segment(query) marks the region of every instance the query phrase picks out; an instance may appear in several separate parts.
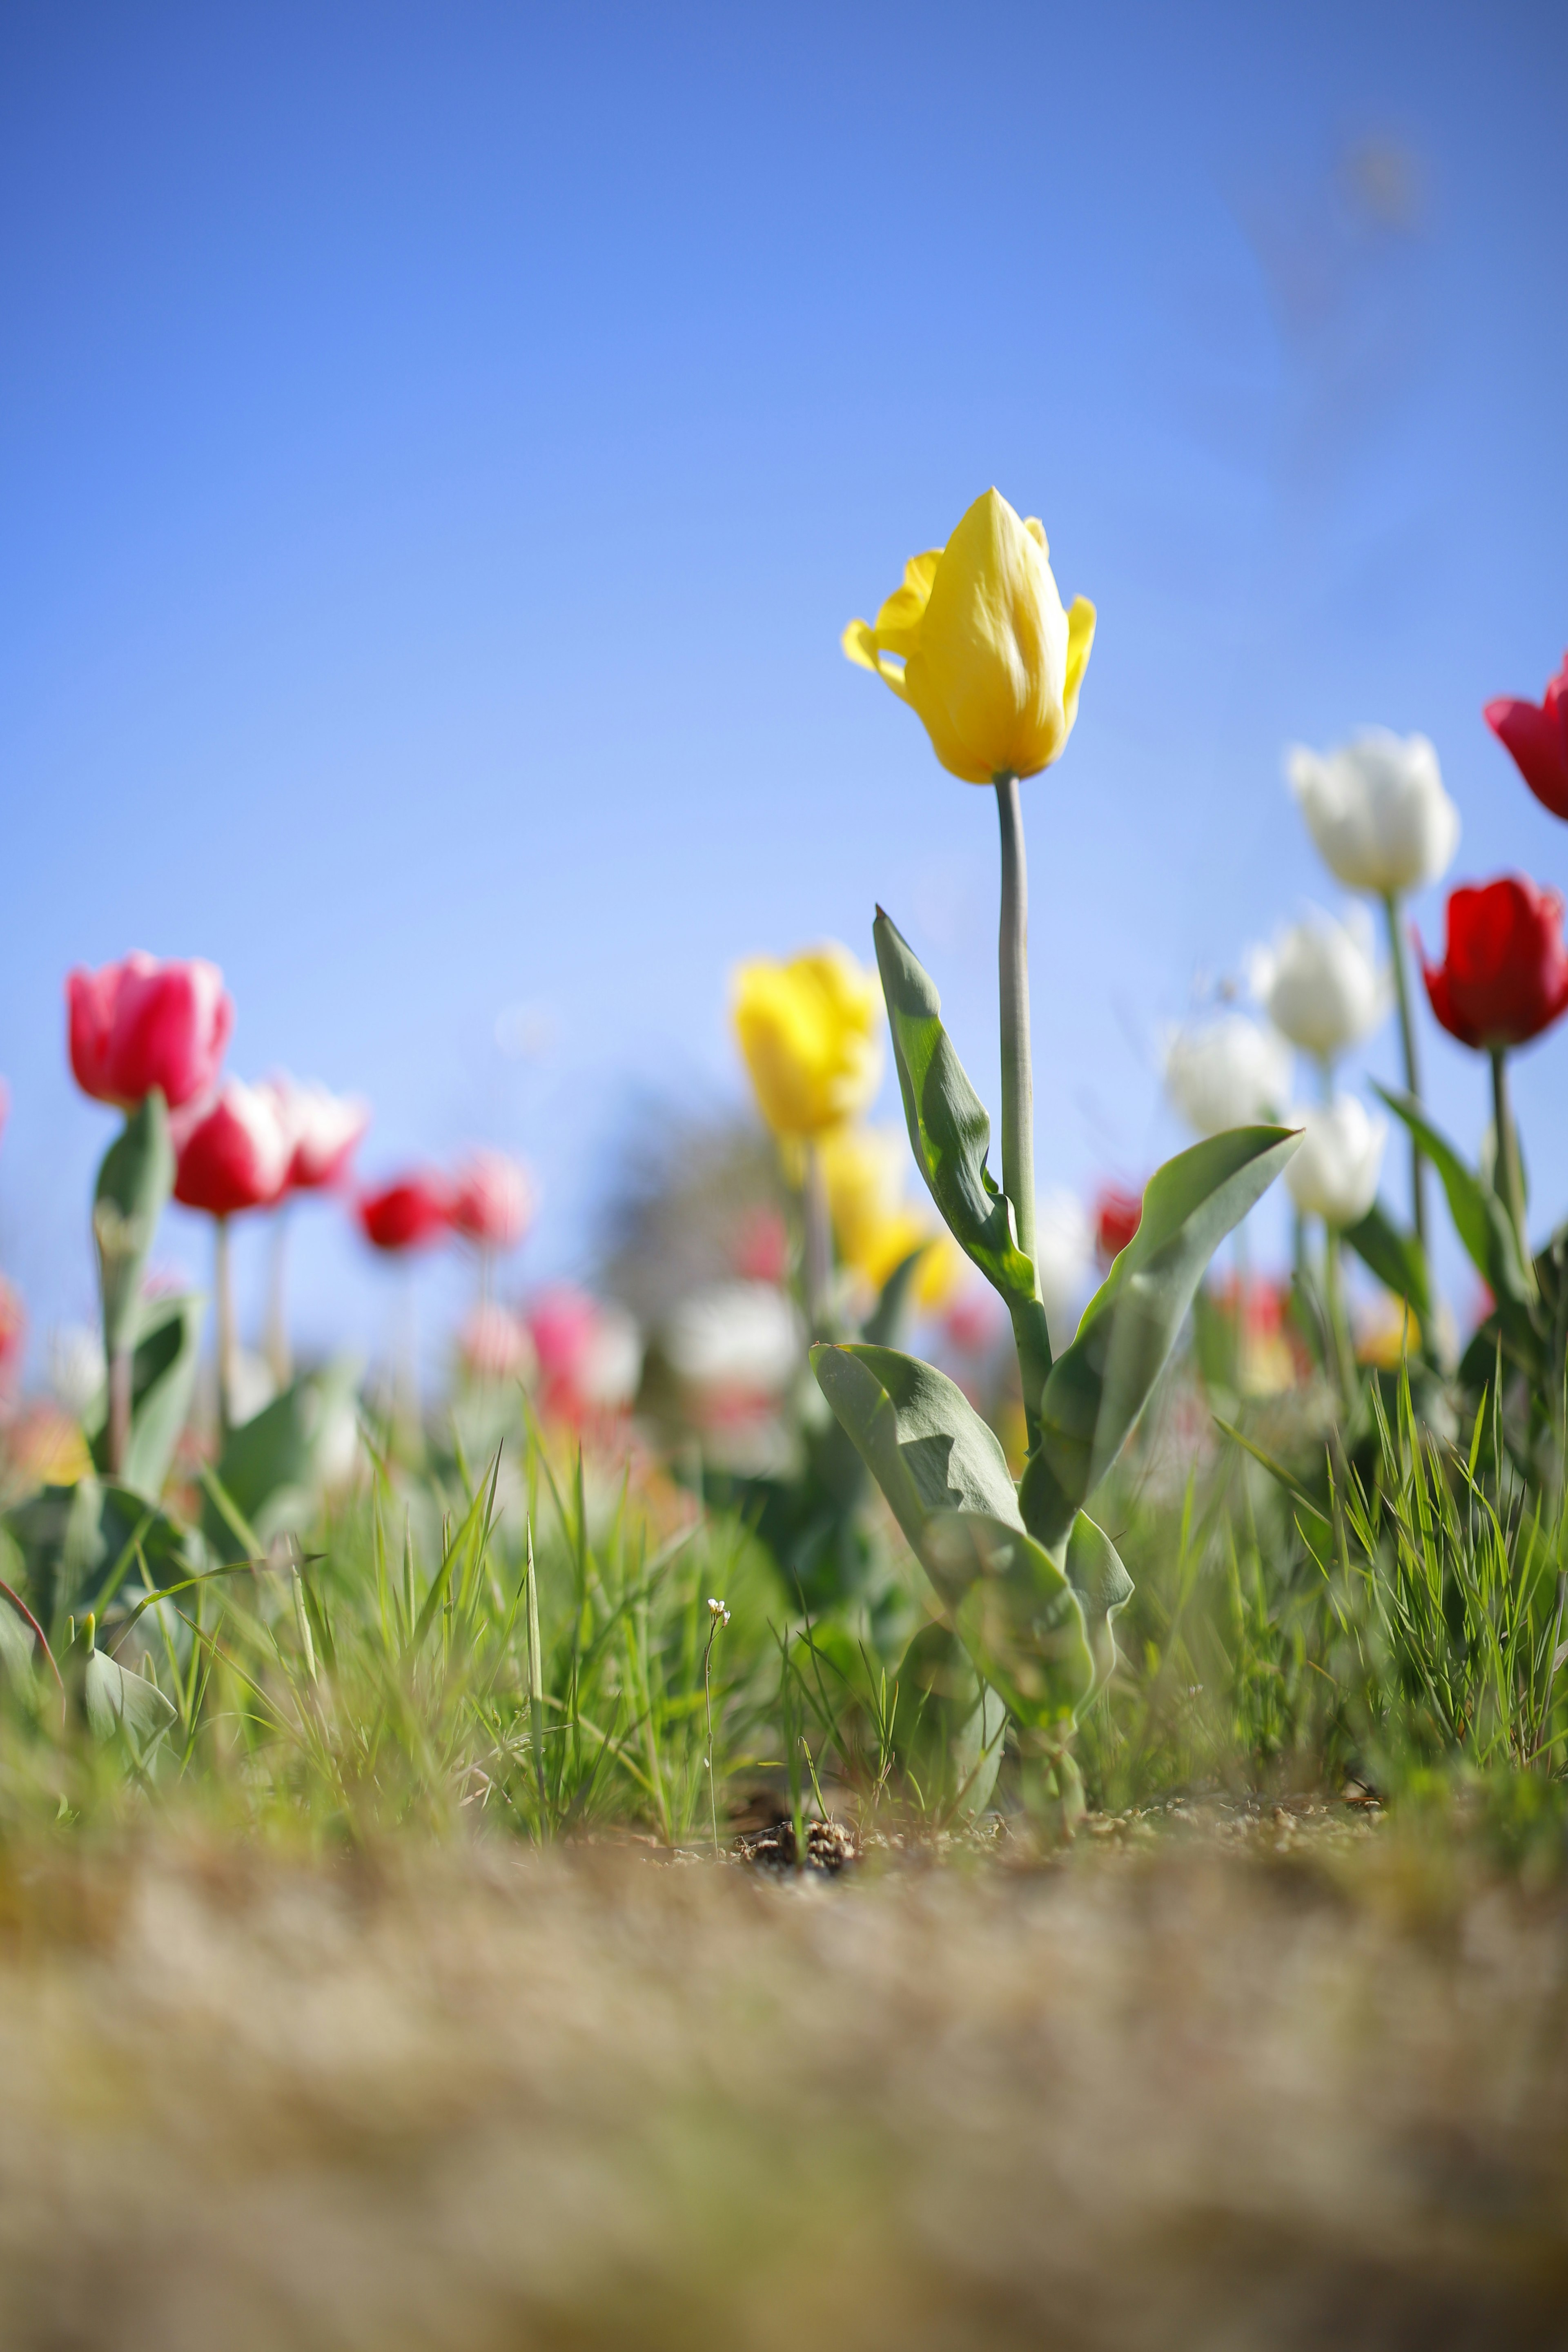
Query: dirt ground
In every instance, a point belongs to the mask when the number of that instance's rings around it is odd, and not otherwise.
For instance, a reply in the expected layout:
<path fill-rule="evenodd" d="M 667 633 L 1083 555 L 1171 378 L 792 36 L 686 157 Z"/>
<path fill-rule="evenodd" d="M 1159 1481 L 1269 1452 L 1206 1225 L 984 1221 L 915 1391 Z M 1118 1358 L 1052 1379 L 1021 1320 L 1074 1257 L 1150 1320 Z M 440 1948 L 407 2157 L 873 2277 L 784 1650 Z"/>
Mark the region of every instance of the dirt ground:
<path fill-rule="evenodd" d="M 1304 2347 L 1555 2347 L 1568 2343 L 1568 1902 L 1456 1870 L 1340 1811 L 1093 1825 L 1066 1861 L 879 1851 L 833 1878 L 598 1848 L 542 1858 L 503 1846 L 321 1863 L 215 1845 L 193 1832 L 99 1855 L 65 1846 L 0 1862 L 0 2343 L 14 2352 L 357 2352 L 505 2347 L 1062 2347 L 1062 2352 L 1291 2352 Z"/>

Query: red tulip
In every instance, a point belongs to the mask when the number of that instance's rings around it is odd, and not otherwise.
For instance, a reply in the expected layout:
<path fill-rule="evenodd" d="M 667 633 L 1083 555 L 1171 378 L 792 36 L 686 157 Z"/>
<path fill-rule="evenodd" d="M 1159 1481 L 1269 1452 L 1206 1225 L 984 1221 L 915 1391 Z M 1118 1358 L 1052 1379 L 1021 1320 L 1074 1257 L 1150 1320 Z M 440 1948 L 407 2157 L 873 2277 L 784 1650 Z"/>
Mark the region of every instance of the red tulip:
<path fill-rule="evenodd" d="M 370 1108 L 357 1097 L 337 1097 L 318 1084 L 300 1085 L 283 1072 L 266 1081 L 262 1089 L 274 1102 L 293 1145 L 286 1186 L 289 1191 L 323 1190 L 336 1185 L 346 1175 L 349 1160 L 370 1122 Z"/>
<path fill-rule="evenodd" d="M 218 1218 L 275 1203 L 287 1184 L 291 1149 L 290 1139 L 272 1097 L 264 1089 L 228 1079 L 213 1103 L 191 1121 L 179 1123 L 174 1199 Z"/>
<path fill-rule="evenodd" d="M 1428 995 L 1436 1019 L 1459 1041 L 1473 1048 L 1493 1050 L 1521 1045 L 1541 1034 L 1568 1007 L 1568 954 L 1562 937 L 1563 901 L 1557 890 L 1539 887 L 1524 877 L 1505 877 L 1481 887 L 1463 887 L 1451 893 L 1447 906 L 1447 951 L 1442 966 L 1427 966 L 1417 938 Z"/>
<path fill-rule="evenodd" d="M 234 1007 L 216 966 L 203 961 L 162 962 L 139 950 L 97 971 L 74 969 L 68 978 L 69 1055 L 76 1080 L 89 1097 L 130 1110 L 154 1087 L 161 1088 L 172 1111 L 209 1092 L 216 1084 L 234 1022 Z"/>
<path fill-rule="evenodd" d="M 484 1250 L 499 1252 L 510 1250 L 521 1240 L 530 1220 L 533 1203 L 532 1187 L 527 1170 L 518 1161 L 492 1149 L 472 1152 L 457 1172 L 451 1219 L 455 1230 Z"/>
<path fill-rule="evenodd" d="M 360 1196 L 356 1206 L 359 1222 L 367 1240 L 379 1250 L 394 1254 L 427 1245 L 450 1230 L 455 1199 L 448 1180 L 433 1171 L 416 1171 L 374 1192 Z"/>
<path fill-rule="evenodd" d="M 1541 705 L 1512 698 L 1498 698 L 1486 704 L 1483 714 L 1487 723 L 1510 751 L 1529 788 L 1552 814 L 1568 820 L 1568 657 L 1565 654 L 1563 667 L 1546 686 Z"/>
<path fill-rule="evenodd" d="M 1112 1183 L 1100 1189 L 1095 1203 L 1095 1238 L 1097 1253 L 1103 1265 L 1108 1266 L 1132 1240 L 1142 1222 L 1142 1197 Z"/>

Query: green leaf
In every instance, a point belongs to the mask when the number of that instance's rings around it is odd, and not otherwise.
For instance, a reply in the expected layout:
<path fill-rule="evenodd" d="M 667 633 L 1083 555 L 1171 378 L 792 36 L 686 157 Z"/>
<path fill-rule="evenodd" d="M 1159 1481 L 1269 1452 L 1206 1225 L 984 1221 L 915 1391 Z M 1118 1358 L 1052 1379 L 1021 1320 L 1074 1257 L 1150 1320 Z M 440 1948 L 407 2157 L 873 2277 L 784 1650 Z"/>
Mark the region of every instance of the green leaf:
<path fill-rule="evenodd" d="M 921 1629 L 910 1642 L 897 1670 L 898 1699 L 891 1741 L 900 1768 L 912 1782 L 924 1807 L 943 1815 L 973 1820 L 988 1802 L 999 1769 L 1006 1717 L 1003 1699 L 983 1681 L 962 1642 L 947 1624 L 933 1622 Z"/>
<path fill-rule="evenodd" d="M 181 1433 L 187 1420 L 197 1369 L 205 1298 L 195 1293 L 138 1301 L 133 1352 L 132 1428 L 121 1482 L 153 1500 L 160 1495 Z M 86 1433 L 94 1464 L 100 1472 L 107 1468 L 107 1391 L 102 1391 L 86 1418 Z"/>
<path fill-rule="evenodd" d="M 1012 1317 L 1028 1411 L 1051 1364 L 1050 1341 L 1032 1263 L 1017 1246 L 1014 1210 L 988 1171 L 990 1120 L 942 1024 L 940 997 L 933 983 L 889 919 L 879 908 L 873 934 L 909 1132 L 915 1159 L 941 1213 L 956 1241 L 1004 1297 Z"/>
<path fill-rule="evenodd" d="M 925 1549 L 931 1516 L 947 1511 L 977 1512 L 1022 1529 L 1014 1486 L 999 1441 L 952 1381 L 931 1366 L 895 1350 L 872 1345 L 819 1343 L 810 1353 L 817 1382 L 879 1486 L 915 1554 L 929 1569 Z"/>
<path fill-rule="evenodd" d="M 121 1134 L 108 1150 L 99 1170 L 94 1198 L 93 1230 L 99 1261 L 105 1349 L 110 1357 L 132 1343 L 140 1302 L 142 1280 L 161 1213 L 171 1193 L 174 1173 L 174 1157 L 169 1135 L 167 1108 L 162 1091 L 154 1087 L 127 1117 Z"/>
<path fill-rule="evenodd" d="M 867 1343 L 888 1346 L 898 1338 L 907 1312 L 910 1295 L 922 1256 L 931 1244 L 923 1241 L 895 1266 L 883 1286 L 874 1307 L 864 1325 L 861 1336 Z"/>
<path fill-rule="evenodd" d="M 1041 1398 L 1041 1438 L 1026 1468 L 1019 1496 L 1025 1525 L 1051 1549 L 1068 1536 L 1076 1515 L 1120 1453 L 1164 1366 L 1214 1250 L 1256 1203 L 1298 1147 L 1299 1134 L 1275 1127 L 1254 1125 L 1207 1139 L 1157 1170 L 1145 1190 L 1141 1224 L 1087 1309 L 1076 1339 L 1050 1369 Z"/>
<path fill-rule="evenodd" d="M 194 1565 L 188 1531 L 144 1496 L 121 1485 L 86 1476 L 73 1486 L 47 1486 L 11 1511 L 4 1523 L 25 1562 L 25 1598 L 51 1633 L 69 1614 L 95 1611 L 100 1617 L 123 1587 L 136 1592 L 175 1580 Z"/>
<path fill-rule="evenodd" d="M 1061 1566 L 1016 1524 L 973 1512 L 951 1510 L 935 1514 L 927 1528 L 924 1559 L 955 1630 L 981 1674 L 998 1690 L 1021 1723 L 1055 1738 L 1065 1737 L 1096 1685 L 1096 1668 L 1078 1595 Z"/>
<path fill-rule="evenodd" d="M 125 1671 L 111 1656 L 95 1647 L 87 1660 L 82 1695 L 89 1726 L 99 1739 L 107 1741 L 123 1730 L 139 1758 L 143 1759 L 150 1748 L 175 1719 L 176 1710 L 169 1699 L 145 1676 Z"/>
<path fill-rule="evenodd" d="M 1112 1622 L 1134 1593 L 1133 1581 L 1107 1534 L 1082 1510 L 1075 1517 L 1068 1540 L 1065 1561 L 1067 1575 L 1078 1597 L 1094 1665 L 1094 1681 L 1088 1696 L 1093 1696 L 1110 1678 L 1117 1657 Z"/>
<path fill-rule="evenodd" d="M 1359 1223 L 1343 1229 L 1342 1238 L 1351 1245 L 1382 1285 L 1406 1303 L 1421 1327 L 1423 1348 L 1430 1349 L 1433 1315 L 1429 1276 L 1424 1250 L 1415 1234 L 1401 1228 L 1377 1201 Z"/>
<path fill-rule="evenodd" d="M 228 1433 L 217 1467 L 217 1483 L 240 1519 L 264 1547 L 273 1534 L 298 1522 L 309 1512 L 324 1448 L 331 1436 L 334 1421 L 353 1395 L 360 1366 L 352 1359 L 341 1359 L 318 1370 L 302 1374 L 258 1414 Z M 237 1531 L 209 1493 L 203 1523 L 205 1535 L 222 1559 L 234 1558 Z"/>
<path fill-rule="evenodd" d="M 1459 1240 L 1493 1294 L 1504 1336 L 1511 1350 L 1530 1367 L 1542 1363 L 1542 1342 L 1531 1310 L 1534 1301 L 1532 1282 L 1522 1263 L 1511 1220 L 1495 1192 L 1464 1163 L 1447 1139 L 1432 1125 L 1413 1096 L 1377 1085 L 1376 1091 L 1414 1136 L 1438 1171 Z"/>

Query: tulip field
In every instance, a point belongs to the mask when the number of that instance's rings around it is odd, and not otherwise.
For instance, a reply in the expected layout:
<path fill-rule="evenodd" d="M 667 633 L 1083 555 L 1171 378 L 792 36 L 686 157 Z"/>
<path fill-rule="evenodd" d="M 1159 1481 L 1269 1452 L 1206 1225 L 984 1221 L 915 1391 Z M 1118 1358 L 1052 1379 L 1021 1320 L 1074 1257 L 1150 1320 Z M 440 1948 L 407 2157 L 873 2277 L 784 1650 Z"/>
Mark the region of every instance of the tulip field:
<path fill-rule="evenodd" d="M 747 1115 L 681 1139 L 628 1202 L 595 1287 L 527 1283 L 531 1173 L 498 1150 L 369 1174 L 374 1107 L 280 1074 L 234 1074 L 235 1005 L 194 921 L 188 961 L 142 953 L 65 976 L 61 1053 L 104 1122 L 89 1234 L 100 1318 L 25 1358 L 26 1300 L 7 1285 L 0 1535 L 0 1849 L 18 1857 L 6 2065 L 25 2089 L 1 2138 L 0 2305 L 17 2342 L 185 2342 L 199 2308 L 229 2343 L 782 2342 L 843 2321 L 858 2342 L 1038 2343 L 1052 2280 L 1075 2281 L 1075 2344 L 1200 2343 L 1205 2294 L 1245 2343 L 1338 2341 L 1349 2281 L 1432 2323 L 1408 2341 L 1547 2341 L 1563 2261 L 1555 1929 L 1568 1846 L 1568 1229 L 1533 1205 L 1510 1077 L 1520 1053 L 1562 1054 L 1568 972 L 1560 892 L 1521 873 L 1458 879 L 1462 818 L 1428 740 L 1370 728 L 1334 748 L 1281 747 L 1282 772 L 1334 902 L 1247 950 L 1245 985 L 1163 1036 L 1163 1086 L 1191 1141 L 1163 1165 L 1080 1196 L 1037 1183 L 1026 832 L 1046 778 L 1095 719 L 1094 605 L 1059 596 L 1043 527 L 989 489 L 841 643 L 898 699 L 909 759 L 938 761 L 966 824 L 997 830 L 999 1099 L 981 1101 L 894 905 L 865 909 L 873 961 L 830 940 L 721 973 Z M 462 1253 L 470 1293 L 435 1381 L 411 1335 L 370 1367 L 293 1342 L 288 1208 L 302 1193 L 332 1205 L 396 1291 L 422 1254 Z M 342 2143 L 325 2223 L 298 2188 L 265 2191 L 321 2294 L 276 2262 L 250 2303 L 231 2212 L 192 2149 L 242 2184 L 289 2135 L 287 2077 Z M 1436 2070 L 1471 2101 L 1465 2166 L 1510 2165 L 1507 2233 L 1466 2189 L 1418 2190 L 1389 2147 L 1426 2132 Z M 1568 665 L 1543 689 L 1479 711 L 1540 803 L 1568 824 Z M 1514 2027 L 1465 2028 L 1468 1959 L 1423 1957 L 1422 1921 L 1485 1916 Z M 1484 1134 L 1445 1134 L 1422 1087 L 1435 1024 L 1482 1061 L 1491 1114 Z M 1285 2068 L 1330 2157 L 1319 2175 L 1257 2126 L 1249 2082 Z M 208 1222 L 211 1281 L 175 1290 L 157 1275 L 160 1216 L 172 1199 Z M 242 1328 L 230 1266 L 236 1219 L 271 1233 L 266 1317 Z M 956 2116 L 957 2205 L 942 2206 L 942 2043 L 977 2064 Z M 1240 2238 L 1250 2196 L 1262 2270 L 1298 2263 L 1297 2333 L 1279 2324 Z M 98 2097 L 125 2165 L 43 2122 Z M 1345 1057 L 1392 1024 L 1401 1083 L 1358 1087 Z M 1168 2026 L 1134 2067 L 1110 2022 L 1120 1999 Z M 1220 2033 L 1244 1987 L 1279 1979 L 1296 2002 Z M 42 2214 L 26 2199 L 34 2147 L 77 2183 Z M 1415 936 L 1405 900 L 1446 882 L 1443 937 Z M 1352 2064 L 1335 2020 L 1351 2004 L 1387 2042 Z M 129 2297 L 114 2324 L 87 2318 L 71 2249 L 94 2293 Z M 614 2074 L 626 2139 L 586 2121 Z M 166 2158 L 184 2237 L 144 2189 Z M 1218 2032 L 1212 2078 L 1170 2053 Z M 37 1955 L 58 1951 L 58 2007 L 41 2003 Z M 169 2073 L 143 2074 L 160 2000 Z M 1300 1871 L 1289 1903 L 1248 1856 Z M 1248 2188 L 1226 2146 L 1268 2147 Z M 903 1124 L 874 1116 L 890 1070 Z"/>

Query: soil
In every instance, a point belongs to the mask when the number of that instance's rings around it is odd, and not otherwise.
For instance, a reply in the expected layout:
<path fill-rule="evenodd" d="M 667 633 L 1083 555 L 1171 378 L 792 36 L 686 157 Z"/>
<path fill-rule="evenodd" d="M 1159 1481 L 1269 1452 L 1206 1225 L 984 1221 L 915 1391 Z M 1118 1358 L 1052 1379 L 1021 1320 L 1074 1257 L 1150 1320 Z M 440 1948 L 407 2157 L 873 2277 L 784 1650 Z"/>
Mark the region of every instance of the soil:
<path fill-rule="evenodd" d="M 865 1838 L 854 1869 L 793 1871 L 605 1847 L 540 1856 L 503 1846 L 312 1858 L 174 1833 L 108 1853 L 54 1845 L 0 1863 L 0 2342 L 18 2352 L 232 2352 L 700 2347 L 1181 2352 L 1563 2345 L 1568 2330 L 1568 1903 L 1380 1823 L 1375 1809 L 1212 1801 L 1087 1824 L 1070 1853 L 1045 1859 L 1012 1832 L 941 1846 Z"/>

